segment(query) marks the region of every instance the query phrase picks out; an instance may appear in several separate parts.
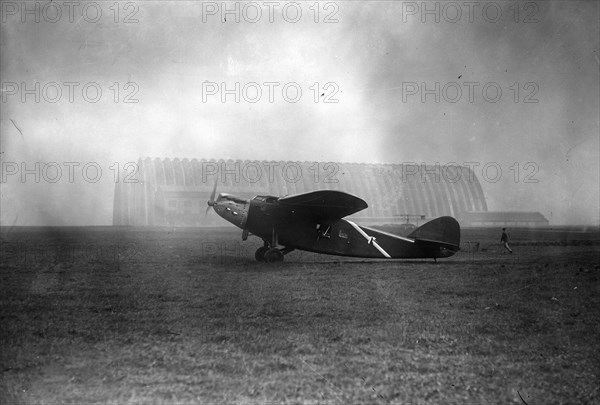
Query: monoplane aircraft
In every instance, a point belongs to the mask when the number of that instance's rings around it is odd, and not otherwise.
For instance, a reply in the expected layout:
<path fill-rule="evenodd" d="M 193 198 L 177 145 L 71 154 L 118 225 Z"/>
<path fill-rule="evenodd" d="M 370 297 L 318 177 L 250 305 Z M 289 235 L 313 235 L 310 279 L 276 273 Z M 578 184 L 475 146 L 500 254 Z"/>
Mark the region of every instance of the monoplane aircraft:
<path fill-rule="evenodd" d="M 281 197 L 265 195 L 259 195 L 251 199 L 240 198 L 226 193 L 220 193 L 215 201 L 216 183 L 209 200 L 207 211 L 212 207 L 218 215 L 242 229 L 242 240 L 246 240 L 250 234 L 260 237 L 265 243 L 255 253 L 255 260 L 269 262 L 283 261 L 284 255 L 295 249 L 333 255 L 372 258 L 443 258 L 451 256 L 460 249 L 460 226 L 454 218 L 447 216 L 440 217 L 421 226 L 405 237 L 358 225 L 350 220 L 343 218 L 369 207 L 365 201 L 353 195 L 341 191 L 327 190 L 314 191 Z"/>

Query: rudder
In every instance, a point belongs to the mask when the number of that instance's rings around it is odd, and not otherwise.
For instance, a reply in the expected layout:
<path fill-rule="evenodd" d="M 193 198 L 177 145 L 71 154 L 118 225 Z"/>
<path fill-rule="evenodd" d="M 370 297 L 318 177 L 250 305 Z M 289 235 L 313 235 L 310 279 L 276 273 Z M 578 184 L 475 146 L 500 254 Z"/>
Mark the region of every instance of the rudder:
<path fill-rule="evenodd" d="M 426 223 L 411 233 L 408 237 L 420 240 L 448 244 L 459 248 L 460 244 L 460 226 L 455 218 L 448 216 L 443 216 Z"/>

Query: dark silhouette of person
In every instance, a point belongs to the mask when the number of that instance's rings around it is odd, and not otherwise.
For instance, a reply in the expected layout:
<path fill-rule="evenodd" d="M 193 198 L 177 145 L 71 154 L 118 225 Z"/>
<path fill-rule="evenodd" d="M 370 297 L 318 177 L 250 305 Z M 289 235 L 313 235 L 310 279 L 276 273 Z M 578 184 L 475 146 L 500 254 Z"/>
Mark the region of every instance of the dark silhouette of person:
<path fill-rule="evenodd" d="M 513 250 L 510 248 L 509 243 L 509 235 L 506 231 L 506 228 L 502 228 L 502 233 L 500 241 L 507 250 L 511 253 L 513 253 Z"/>

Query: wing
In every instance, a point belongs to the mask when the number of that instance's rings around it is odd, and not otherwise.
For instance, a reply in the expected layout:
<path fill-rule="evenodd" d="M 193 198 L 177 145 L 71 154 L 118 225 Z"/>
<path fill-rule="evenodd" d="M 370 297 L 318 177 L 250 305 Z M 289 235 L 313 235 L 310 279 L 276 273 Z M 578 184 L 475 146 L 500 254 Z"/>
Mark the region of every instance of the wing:
<path fill-rule="evenodd" d="M 363 200 L 350 194 L 344 192 L 332 190 L 322 190 L 298 194 L 279 198 L 279 205 L 311 218 L 319 220 L 328 219 L 339 219 L 367 208 L 368 204 Z"/>

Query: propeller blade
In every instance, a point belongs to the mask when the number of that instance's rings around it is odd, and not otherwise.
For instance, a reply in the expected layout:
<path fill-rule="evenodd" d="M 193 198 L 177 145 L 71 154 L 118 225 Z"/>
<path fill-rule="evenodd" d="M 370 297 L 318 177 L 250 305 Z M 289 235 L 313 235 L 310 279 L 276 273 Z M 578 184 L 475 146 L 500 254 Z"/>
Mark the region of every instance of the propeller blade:
<path fill-rule="evenodd" d="M 218 177 L 215 181 L 215 182 L 210 198 L 209 202 L 209 206 L 215 205 L 214 204 L 214 199 L 215 197 L 218 180 Z"/>
<path fill-rule="evenodd" d="M 215 183 L 209 200 L 207 203 L 208 206 L 205 212 L 205 217 L 207 216 L 209 211 L 215 204 L 215 197 L 218 180 L 218 177 L 215 181 Z"/>

